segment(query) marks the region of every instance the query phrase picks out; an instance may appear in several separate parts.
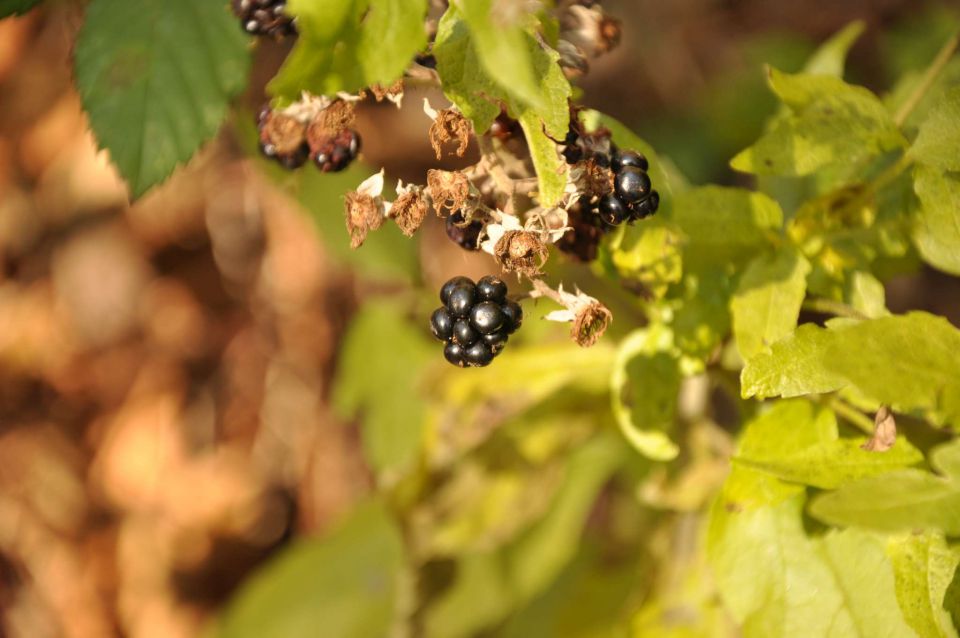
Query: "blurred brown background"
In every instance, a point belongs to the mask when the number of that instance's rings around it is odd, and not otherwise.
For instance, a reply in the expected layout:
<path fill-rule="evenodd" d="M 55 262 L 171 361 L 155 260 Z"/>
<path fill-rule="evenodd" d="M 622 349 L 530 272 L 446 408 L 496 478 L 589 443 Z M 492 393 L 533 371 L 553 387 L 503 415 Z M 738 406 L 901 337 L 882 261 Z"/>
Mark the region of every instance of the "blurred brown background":
<path fill-rule="evenodd" d="M 327 404 L 339 341 L 357 303 L 383 286 L 359 276 L 327 249 L 308 215 L 241 152 L 243 125 L 232 126 L 165 185 L 130 206 L 120 180 L 96 148 L 71 85 L 70 50 L 82 14 L 78 4 L 57 3 L 18 19 L 0 20 L 0 608 L 0 637 L 193 636 L 251 569 L 294 535 L 315 534 L 372 486 L 359 451 L 356 424 L 338 422 Z M 852 78 L 879 91 L 899 73 L 882 34 L 936 11 L 936 4 L 907 0 L 726 0 L 618 0 L 604 5 L 625 22 L 622 47 L 595 63 L 583 83 L 584 101 L 634 126 L 697 181 L 734 179 L 724 160 L 755 136 L 773 103 L 764 99 L 760 62 L 797 66 L 814 45 L 853 19 L 865 19 L 869 30 L 851 54 Z M 431 159 L 419 97 L 412 97 L 402 112 L 379 106 L 364 111 L 361 121 L 365 160 L 397 177 L 421 182 Z M 432 285 L 453 269 L 469 274 L 492 269 L 487 259 L 463 256 L 435 222 L 421 234 L 422 277 Z M 894 282 L 889 291 L 892 310 L 921 307 L 957 316 L 958 291 L 930 272 L 920 280 Z M 257 52 L 253 83 L 240 112 L 258 108 L 263 84 L 283 58 L 283 45 L 267 43 Z M 341 224 L 339 208 L 326 211 Z"/>

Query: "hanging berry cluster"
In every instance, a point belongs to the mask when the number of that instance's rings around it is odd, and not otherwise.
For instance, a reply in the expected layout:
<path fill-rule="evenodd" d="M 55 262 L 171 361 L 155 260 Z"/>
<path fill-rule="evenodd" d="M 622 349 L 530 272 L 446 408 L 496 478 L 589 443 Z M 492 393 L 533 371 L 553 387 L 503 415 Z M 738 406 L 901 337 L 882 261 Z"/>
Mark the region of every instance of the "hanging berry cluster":
<path fill-rule="evenodd" d="M 570 133 L 555 146 L 567 166 L 567 183 L 561 203 L 555 206 L 539 206 L 538 185 L 523 127 L 504 106 L 487 131 L 474 131 L 470 120 L 455 107 L 434 109 L 425 97 L 423 110 L 431 120 L 429 139 L 438 161 L 451 152 L 461 158 L 473 144 L 479 152 L 481 161 L 463 170 L 429 169 L 426 184 L 397 183 L 395 200 L 384 200 L 384 171 L 372 176 L 345 196 L 345 217 L 352 248 L 359 248 L 369 234 L 391 219 L 406 236 L 414 235 L 431 209 L 444 220 L 447 237 L 465 250 L 487 252 L 502 270 L 529 279 L 532 287 L 524 296 L 550 299 L 563 307 L 544 318 L 571 324 L 571 338 L 582 346 L 592 345 L 602 335 L 613 316 L 601 302 L 581 292 L 570 293 L 549 287 L 542 279 L 551 244 L 582 261 L 594 260 L 603 237 L 614 228 L 650 217 L 659 208 L 659 197 L 648 174 L 649 162 L 639 151 L 617 149 L 606 129 L 587 131 L 580 122 L 578 107 L 571 105 Z M 335 97 L 304 95 L 300 101 L 283 108 L 265 108 L 257 119 L 261 152 L 291 170 L 311 161 L 323 172 L 343 171 L 358 155 L 361 140 L 354 128 L 355 104 L 372 92 L 378 101 L 387 97 L 399 105 L 404 93 L 400 82 L 387 90 L 375 86 L 357 95 L 339 94 Z M 465 277 L 450 278 L 439 291 L 443 306 L 432 312 L 429 329 L 443 343 L 445 360 L 458 367 L 482 367 L 491 363 L 521 324 L 522 310 L 518 302 L 507 298 L 507 285 L 499 277 L 489 276 L 475 282 Z M 556 48 L 561 68 L 569 79 L 587 72 L 587 59 L 609 51 L 619 40 L 619 23 L 605 15 L 594 1 L 574 0 L 558 4 L 561 32 Z M 284 2 L 261 0 L 233 0 L 235 10 L 250 33 L 276 36 L 295 31 L 293 23 L 271 22 L 283 15 Z M 417 56 L 404 76 L 420 85 L 441 87 L 430 50 Z"/>
<path fill-rule="evenodd" d="M 430 319 L 430 326 L 434 337 L 445 343 L 443 352 L 447 361 L 460 367 L 485 367 L 504 349 L 510 335 L 518 329 L 522 322 L 522 307 L 514 301 L 507 299 L 507 285 L 499 278 L 487 275 L 475 283 L 467 277 L 459 276 L 448 280 L 441 288 L 440 299 L 444 305 L 434 311 Z"/>

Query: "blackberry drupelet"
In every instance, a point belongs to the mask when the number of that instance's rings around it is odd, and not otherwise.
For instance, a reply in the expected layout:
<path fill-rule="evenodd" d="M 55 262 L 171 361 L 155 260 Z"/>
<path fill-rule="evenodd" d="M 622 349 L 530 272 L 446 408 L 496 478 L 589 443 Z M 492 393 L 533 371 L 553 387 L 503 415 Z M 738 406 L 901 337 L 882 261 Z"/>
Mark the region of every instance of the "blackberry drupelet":
<path fill-rule="evenodd" d="M 232 0 L 232 8 L 236 16 L 240 19 L 243 29 L 252 35 L 280 38 L 297 34 L 293 18 L 285 13 L 286 5 L 286 0 Z"/>

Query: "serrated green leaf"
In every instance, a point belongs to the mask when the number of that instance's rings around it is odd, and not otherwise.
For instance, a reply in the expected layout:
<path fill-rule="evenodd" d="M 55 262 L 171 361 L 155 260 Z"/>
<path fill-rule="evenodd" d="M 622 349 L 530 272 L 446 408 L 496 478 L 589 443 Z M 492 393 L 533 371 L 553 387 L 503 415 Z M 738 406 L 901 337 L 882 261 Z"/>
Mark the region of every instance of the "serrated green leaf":
<path fill-rule="evenodd" d="M 856 20 L 845 27 L 820 46 L 817 50 L 808 60 L 803 69 L 804 74 L 825 75 L 842 78 L 846 59 L 849 50 L 864 31 L 866 24 L 861 20 Z"/>
<path fill-rule="evenodd" d="M 954 355 L 960 348 L 960 332 L 944 318 L 920 312 L 885 317 L 859 322 L 834 322 L 827 330 L 803 324 L 792 337 L 774 344 L 770 353 L 761 353 L 748 361 L 741 375 L 743 397 L 794 396 L 835 391 L 850 385 L 877 402 L 889 405 L 899 411 L 924 410 L 943 414 L 949 420 L 960 420 L 960 361 Z"/>
<path fill-rule="evenodd" d="M 698 260 L 714 263 L 740 259 L 748 259 L 771 242 L 783 224 L 783 214 L 778 204 L 766 195 L 741 189 L 715 186 L 705 186 L 683 192 L 675 198 L 672 220 L 689 240 L 684 253 L 684 260 Z"/>
<path fill-rule="evenodd" d="M 934 105 L 920 127 L 918 135 L 909 151 L 910 155 L 923 164 L 947 171 L 960 171 L 960 154 L 956 153 L 960 145 L 960 86 L 946 90 Z"/>
<path fill-rule="evenodd" d="M 744 398 L 754 397 L 760 399 L 776 396 L 785 398 L 836 391 L 845 385 L 845 379 L 835 371 L 822 364 L 823 354 L 834 336 L 831 332 L 810 324 L 804 324 L 798 327 L 794 335 L 773 345 L 770 352 L 762 352 L 748 360 L 741 374 L 741 393 Z"/>
<path fill-rule="evenodd" d="M 836 77 L 805 74 L 789 75 L 771 68 L 769 81 L 772 89 L 793 113 L 780 119 L 754 145 L 738 154 L 730 163 L 735 170 L 762 175 L 804 176 L 826 167 L 853 164 L 896 148 L 904 147 L 906 142 L 887 110 L 877 97 L 864 88 L 846 84 Z"/>
<path fill-rule="evenodd" d="M 510 16 L 502 3 L 495 9 L 493 0 L 463 0 L 460 11 L 469 28 L 474 44 L 474 48 L 487 76 L 499 85 L 500 89 L 521 102 L 538 109 L 545 108 L 545 103 L 533 67 L 528 36 L 521 21 L 525 17 L 521 10 Z"/>
<path fill-rule="evenodd" d="M 676 457 L 679 449 L 666 433 L 673 425 L 680 380 L 679 360 L 673 346 L 673 335 L 669 328 L 656 325 L 646 329 L 637 330 L 625 339 L 619 347 L 610 382 L 613 413 L 624 436 L 640 453 L 654 460 L 666 461 Z"/>
<path fill-rule="evenodd" d="M 540 184 L 539 198 L 541 206 L 552 206 L 558 203 L 566 181 L 566 165 L 559 157 L 553 139 L 561 139 L 566 135 L 569 123 L 568 99 L 571 95 L 571 88 L 558 63 L 559 54 L 543 46 L 526 31 L 519 32 L 526 56 L 530 60 L 538 98 L 535 106 L 526 98 L 522 100 L 504 89 L 488 72 L 480 50 L 481 43 L 456 6 L 451 6 L 439 22 L 436 40 L 432 49 L 437 61 L 437 70 L 442 80 L 444 93 L 472 123 L 478 133 L 485 132 L 500 111 L 500 103 L 505 104 L 512 116 L 519 120 L 524 131 Z"/>
<path fill-rule="evenodd" d="M 22 15 L 36 6 L 41 0 L 0 0 L 0 18 L 4 18 L 13 15 Z"/>
<path fill-rule="evenodd" d="M 424 337 L 422 332 L 404 321 L 402 308 L 388 304 L 367 304 L 353 320 L 342 346 L 333 398 L 333 402 L 339 412 L 347 418 L 362 416 L 362 438 L 366 457 L 382 478 L 388 482 L 410 467 L 419 452 L 424 425 L 425 409 L 418 388 L 419 371 L 439 353 Z M 390 344 L 389 348 L 380 347 L 376 344 Z"/>
<path fill-rule="evenodd" d="M 788 458 L 806 449 L 834 441 L 838 438 L 836 418 L 832 411 L 803 400 L 788 400 L 778 402 L 746 425 L 737 446 L 737 455 L 748 458 L 777 459 Z M 736 511 L 779 503 L 804 491 L 801 486 L 782 481 L 769 474 L 762 473 L 735 463 L 723 488 L 720 500 L 725 508 Z"/>
<path fill-rule="evenodd" d="M 907 623 L 923 638 L 957 638 L 958 634 L 944 605 L 947 590 L 960 562 L 960 550 L 948 547 L 941 533 L 928 532 L 920 534 L 913 534 L 887 539 L 886 550 L 894 569 L 897 598 Z"/>
<path fill-rule="evenodd" d="M 916 213 L 913 226 L 913 238 L 918 250 L 925 261 L 936 268 L 955 275 L 960 275 L 960 179 L 936 169 L 923 166 L 918 166 L 914 174 L 914 188 L 921 204 Z"/>
<path fill-rule="evenodd" d="M 833 489 L 861 478 L 878 475 L 921 463 L 924 459 L 922 454 L 903 437 L 898 437 L 893 447 L 885 452 L 865 451 L 861 446 L 867 441 L 866 436 L 853 439 L 837 439 L 807 447 L 801 450 L 767 457 L 747 454 L 737 456 L 733 459 L 738 465 L 773 476 L 784 481 L 799 483 L 825 489 Z"/>
<path fill-rule="evenodd" d="M 810 512 L 819 519 L 832 525 L 855 526 L 886 532 L 897 532 L 918 529 L 938 530 L 953 536 L 960 535 L 960 441 L 934 448 L 931 457 L 931 465 L 946 475 L 941 477 L 924 471 L 910 469 L 893 472 L 847 484 L 835 491 L 818 496 L 811 503 Z"/>
<path fill-rule="evenodd" d="M 738 288 L 731 301 L 733 330 L 741 356 L 747 360 L 794 331 L 806 290 L 806 276 L 810 270 L 809 262 L 794 248 L 787 246 L 770 255 L 760 255 L 750 262 L 740 280 Z"/>
<path fill-rule="evenodd" d="M 388 635 L 399 608 L 403 562 L 403 544 L 399 533 L 380 505 L 368 504 L 358 507 L 343 524 L 324 538 L 302 541 L 288 548 L 245 583 L 223 614 L 215 635 L 219 638 L 307 638 L 321 634 L 346 638 L 364 638 Z"/>
<path fill-rule="evenodd" d="M 885 304 L 885 289 L 882 282 L 869 272 L 861 271 L 853 271 L 845 282 L 846 286 L 844 298 L 851 306 L 869 318 L 876 318 L 891 315 Z"/>
<path fill-rule="evenodd" d="M 744 638 L 844 638 L 851 636 L 900 638 L 913 635 L 897 605 L 892 568 L 878 539 L 857 530 L 833 531 L 817 541 L 805 535 L 801 516 L 804 499 L 800 493 L 778 504 L 751 510 L 728 509 L 718 502 L 712 511 L 707 543 L 711 566 L 726 606 L 741 624 Z"/>
<path fill-rule="evenodd" d="M 99 145 L 107 150 L 135 198 L 165 179 L 218 131 L 233 97 L 245 87 L 249 63 L 246 39 L 225 4 L 217 0 L 145 0 L 133 3 L 122 0 L 95 0 L 88 5 L 85 20 L 77 41 L 73 63 L 77 87 Z"/>
<path fill-rule="evenodd" d="M 298 37 L 293 49 L 278 73 L 268 85 L 268 92 L 283 103 L 298 99 L 303 91 L 331 95 L 339 91 L 355 92 L 373 84 L 388 85 L 401 76 L 417 52 L 426 46 L 426 37 L 423 22 L 427 7 L 427 0 L 346 0 L 334 2 L 318 2 L 314 0 L 289 0 L 286 11 L 297 18 Z"/>

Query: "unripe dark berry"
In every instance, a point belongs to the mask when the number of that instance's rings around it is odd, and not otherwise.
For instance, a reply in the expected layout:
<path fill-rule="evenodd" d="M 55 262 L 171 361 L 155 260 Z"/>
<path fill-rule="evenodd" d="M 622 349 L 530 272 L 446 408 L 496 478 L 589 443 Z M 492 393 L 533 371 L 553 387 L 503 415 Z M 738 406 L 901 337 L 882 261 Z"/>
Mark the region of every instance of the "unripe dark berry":
<path fill-rule="evenodd" d="M 442 307 L 435 310 L 431 316 L 430 323 L 432 333 L 437 340 L 445 341 L 451 338 L 453 329 L 454 321 L 448 310 Z"/>
<path fill-rule="evenodd" d="M 507 292 L 507 285 L 500 278 L 489 275 L 481 278 L 476 285 L 478 295 L 481 300 L 486 301 L 493 301 L 499 303 L 505 299 Z"/>
<path fill-rule="evenodd" d="M 463 276 L 458 276 L 450 279 L 441 287 L 440 294 L 440 300 L 445 306 L 447 303 L 451 293 L 455 288 L 463 286 L 474 286 L 474 282 L 470 278 Z"/>
<path fill-rule="evenodd" d="M 461 367 L 465 367 L 467 362 L 464 356 L 465 352 L 464 348 L 454 342 L 450 341 L 445 345 L 443 353 L 447 361 L 454 365 Z"/>
<path fill-rule="evenodd" d="M 463 357 L 469 365 L 477 367 L 484 367 L 490 364 L 493 360 L 494 356 L 490 348 L 482 341 L 478 341 L 465 350 Z"/>
<path fill-rule="evenodd" d="M 522 323 L 523 315 L 522 307 L 516 302 L 508 299 L 501 307 L 501 311 L 506 317 L 504 328 L 508 334 L 511 334 L 520 328 Z"/>
<path fill-rule="evenodd" d="M 629 166 L 622 169 L 616 176 L 614 182 L 615 194 L 626 204 L 633 204 L 645 198 L 650 193 L 651 187 L 651 183 L 647 174 L 638 168 Z"/>
<path fill-rule="evenodd" d="M 640 153 L 635 151 L 625 150 L 612 153 L 611 163 L 611 167 L 615 172 L 619 172 L 625 167 L 630 166 L 638 168 L 643 171 L 647 171 L 649 167 L 647 159 Z"/>
<path fill-rule="evenodd" d="M 475 286 L 471 284 L 470 286 L 465 285 L 459 286 L 453 289 L 450 293 L 446 306 L 452 315 L 456 317 L 463 317 L 467 315 L 474 304 L 476 300 L 476 291 Z"/>
<path fill-rule="evenodd" d="M 626 206 L 617 196 L 612 193 L 608 193 L 601 198 L 599 203 L 598 210 L 600 218 L 607 224 L 612 226 L 616 226 L 624 222 L 629 217 L 629 212 Z"/>

